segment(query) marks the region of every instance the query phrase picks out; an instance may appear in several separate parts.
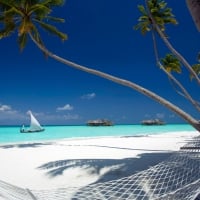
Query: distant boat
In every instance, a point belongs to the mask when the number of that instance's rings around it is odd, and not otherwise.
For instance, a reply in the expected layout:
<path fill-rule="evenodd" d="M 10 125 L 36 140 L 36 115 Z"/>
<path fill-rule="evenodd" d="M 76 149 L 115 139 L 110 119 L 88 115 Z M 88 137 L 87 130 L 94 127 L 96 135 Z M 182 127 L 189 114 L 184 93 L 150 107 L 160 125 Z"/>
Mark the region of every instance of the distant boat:
<path fill-rule="evenodd" d="M 20 132 L 23 133 L 30 133 L 37 132 L 41 132 L 45 130 L 40 124 L 36 118 L 34 117 L 31 111 L 28 111 L 28 113 L 30 116 L 30 126 L 29 128 L 25 128 L 24 125 L 21 127 Z"/>

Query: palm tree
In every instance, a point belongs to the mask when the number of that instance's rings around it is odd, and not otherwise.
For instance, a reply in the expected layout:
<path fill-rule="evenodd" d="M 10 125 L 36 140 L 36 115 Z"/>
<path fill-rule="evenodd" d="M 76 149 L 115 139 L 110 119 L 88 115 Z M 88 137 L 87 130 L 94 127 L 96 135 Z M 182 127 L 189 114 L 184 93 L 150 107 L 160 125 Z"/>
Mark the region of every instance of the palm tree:
<path fill-rule="evenodd" d="M 141 13 L 141 15 L 139 19 L 138 18 L 139 23 L 133 29 L 140 30 L 143 35 L 150 31 L 152 32 L 152 37 L 154 50 L 155 54 L 156 62 L 159 68 L 168 76 L 170 81 L 178 87 L 182 92 L 180 92 L 176 90 L 179 94 L 183 96 L 199 111 L 200 111 L 199 103 L 193 99 L 189 93 L 184 87 L 175 77 L 171 72 L 173 71 L 177 73 L 181 73 L 181 64 L 180 60 L 176 59 L 178 58 L 172 54 L 168 54 L 160 61 L 156 39 L 157 28 L 160 32 L 162 32 L 163 39 L 167 38 L 167 36 L 165 32 L 166 28 L 165 29 L 166 24 L 176 24 L 178 23 L 175 18 L 173 14 L 171 9 L 167 7 L 167 4 L 162 0 L 150 0 L 148 1 L 146 0 L 146 9 L 143 5 L 139 5 L 138 8 Z M 198 75 L 196 68 L 197 67 L 190 67 L 191 74 L 190 77 L 194 78 L 194 71 L 196 76 Z"/>
<path fill-rule="evenodd" d="M 138 8 L 142 15 L 139 19 L 139 23 L 137 24 L 135 28 L 141 30 L 142 34 L 144 34 L 149 31 L 155 30 L 160 36 L 163 41 L 168 48 L 180 61 L 187 69 L 199 84 L 200 84 L 200 80 L 198 76 L 184 57 L 177 51 L 173 47 L 169 41 L 165 33 L 166 28 L 165 25 L 168 24 L 177 24 L 177 22 L 172 13 L 172 9 L 167 7 L 167 3 L 163 0 L 145 0 L 146 4 L 146 9 L 143 5 L 139 5 Z"/>
<path fill-rule="evenodd" d="M 75 63 L 60 57 L 54 54 L 47 49 L 44 44 L 39 34 L 38 28 L 41 27 L 50 32 L 56 35 L 64 40 L 67 39 L 67 35 L 61 32 L 55 27 L 48 23 L 51 21 L 63 22 L 63 19 L 53 17 L 49 15 L 51 12 L 51 8 L 62 5 L 64 0 L 0 0 L 0 23 L 3 23 L 4 26 L 0 32 L 0 38 L 6 37 L 16 30 L 18 31 L 18 39 L 21 50 L 24 49 L 28 35 L 36 45 L 48 56 L 54 59 L 71 67 L 96 75 L 124 86 L 129 87 L 145 95 L 170 109 L 170 110 L 174 112 L 181 117 L 199 131 L 200 131 L 200 123 L 190 115 L 167 100 L 163 98 L 149 90 L 146 89 L 141 86 L 129 81 L 113 76 L 97 70 L 88 68 Z"/>

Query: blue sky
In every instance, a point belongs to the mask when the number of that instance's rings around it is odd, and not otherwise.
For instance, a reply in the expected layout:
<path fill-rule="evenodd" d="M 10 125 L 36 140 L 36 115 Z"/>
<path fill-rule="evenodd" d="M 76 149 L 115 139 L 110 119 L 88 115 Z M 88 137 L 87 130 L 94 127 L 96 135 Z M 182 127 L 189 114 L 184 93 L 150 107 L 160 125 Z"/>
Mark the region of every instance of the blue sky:
<path fill-rule="evenodd" d="M 16 42 L 16 33 L 10 37 L 0 40 L 0 45 L 1 49 L 0 56 L 0 70 L 0 125 L 19 124 L 19 125 L 28 123 L 27 111 L 32 110 L 42 124 L 62 124 L 66 125 L 77 124 L 84 124 L 91 119 L 99 119 L 104 118 L 112 120 L 116 124 L 139 124 L 141 120 L 151 118 L 161 118 L 168 123 L 172 123 L 183 122 L 180 118 L 159 104 L 133 90 L 87 73 L 76 70 L 44 56 L 36 46 L 29 40 L 28 44 L 24 51 L 20 52 Z M 82 65 L 102 71 L 124 79 L 129 80 L 149 89 L 170 100 L 198 118 L 198 115 L 188 103 L 173 90 L 167 77 L 156 67 L 155 62 L 152 45 L 151 34 L 142 37 L 139 31 L 133 30 L 133 26 L 137 24 L 139 13 L 136 6 L 144 2 L 140 0 L 128 0 L 124 1 L 120 0 L 88 0 L 84 1 L 80 0 L 68 0 L 62 8 L 58 8 L 54 10 L 53 14 L 66 19 L 65 23 L 59 26 L 60 30 L 68 34 L 68 41 L 62 42 L 54 36 L 42 32 L 45 43 L 48 48 L 56 54 Z M 170 37 L 169 40 L 174 46 L 191 64 L 195 64 L 200 42 L 200 34 L 197 30 L 194 24 L 184 1 L 167 0 L 169 7 L 173 7 L 173 11 L 180 25 L 174 26 L 170 26 L 167 32 Z M 188 81 L 188 75 L 183 74 L 179 78 L 185 81 L 187 87 L 198 100 L 199 97 L 197 90 L 197 83 Z M 163 43 L 159 41 L 160 47 L 160 56 L 163 57 L 167 50 Z"/>

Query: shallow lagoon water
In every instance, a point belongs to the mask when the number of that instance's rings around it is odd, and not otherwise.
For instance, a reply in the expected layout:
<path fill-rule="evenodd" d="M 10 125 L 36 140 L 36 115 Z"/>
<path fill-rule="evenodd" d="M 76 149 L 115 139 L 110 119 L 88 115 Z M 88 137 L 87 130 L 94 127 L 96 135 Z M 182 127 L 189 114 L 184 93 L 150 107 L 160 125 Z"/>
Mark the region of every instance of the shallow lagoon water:
<path fill-rule="evenodd" d="M 155 126 L 135 125 L 125 125 L 103 126 L 94 127 L 88 126 L 46 126 L 44 132 L 30 133 L 20 133 L 20 126 L 0 126 L 0 143 L 17 143 L 21 142 L 40 141 L 48 141 L 60 139 L 79 138 L 103 137 L 126 136 L 136 136 L 156 134 L 174 133 L 181 132 L 196 131 L 193 127 L 187 124 L 170 124 L 166 125 Z"/>

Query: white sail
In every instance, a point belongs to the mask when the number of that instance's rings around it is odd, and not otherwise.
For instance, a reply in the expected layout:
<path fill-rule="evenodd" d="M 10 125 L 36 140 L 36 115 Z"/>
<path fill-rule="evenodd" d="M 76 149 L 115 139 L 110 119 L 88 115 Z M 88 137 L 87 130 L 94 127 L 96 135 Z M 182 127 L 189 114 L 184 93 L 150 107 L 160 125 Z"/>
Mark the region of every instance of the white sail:
<path fill-rule="evenodd" d="M 33 115 L 31 111 L 28 111 L 28 113 L 30 116 L 30 126 L 27 130 L 24 126 L 24 124 L 20 130 L 21 133 L 29 133 L 36 132 L 40 132 L 45 130 L 40 124 L 38 121 Z"/>
<path fill-rule="evenodd" d="M 33 115 L 31 111 L 29 111 L 30 116 L 31 118 L 30 127 L 30 131 L 38 131 L 43 129 L 38 121 Z"/>

